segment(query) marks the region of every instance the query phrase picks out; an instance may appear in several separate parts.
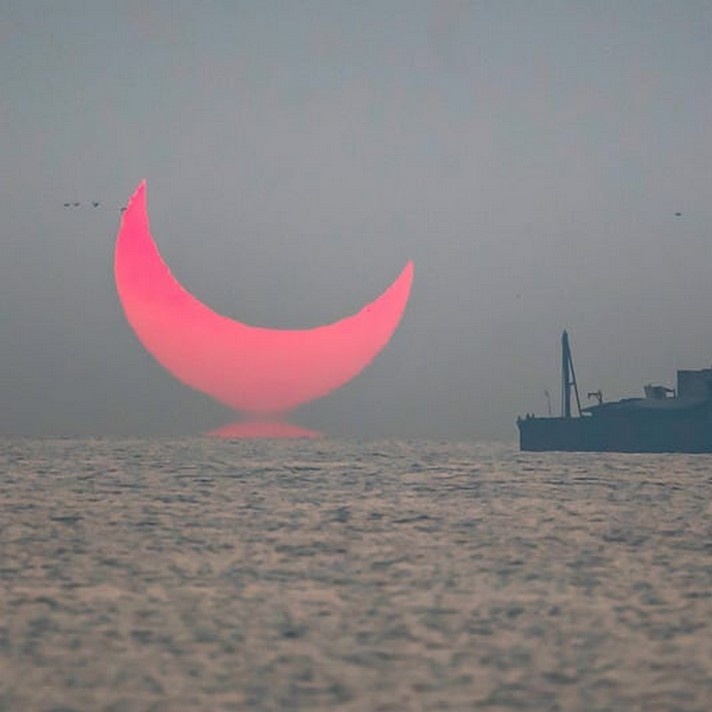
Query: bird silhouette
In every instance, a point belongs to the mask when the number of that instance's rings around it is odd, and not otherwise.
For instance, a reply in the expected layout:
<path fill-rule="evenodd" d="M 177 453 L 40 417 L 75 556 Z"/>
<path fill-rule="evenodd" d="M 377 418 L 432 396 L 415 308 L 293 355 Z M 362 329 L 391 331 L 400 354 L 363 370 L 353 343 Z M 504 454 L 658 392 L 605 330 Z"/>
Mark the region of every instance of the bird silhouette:
<path fill-rule="evenodd" d="M 95 208 L 99 206 L 100 204 L 100 202 L 98 201 L 92 201 L 92 206 Z"/>

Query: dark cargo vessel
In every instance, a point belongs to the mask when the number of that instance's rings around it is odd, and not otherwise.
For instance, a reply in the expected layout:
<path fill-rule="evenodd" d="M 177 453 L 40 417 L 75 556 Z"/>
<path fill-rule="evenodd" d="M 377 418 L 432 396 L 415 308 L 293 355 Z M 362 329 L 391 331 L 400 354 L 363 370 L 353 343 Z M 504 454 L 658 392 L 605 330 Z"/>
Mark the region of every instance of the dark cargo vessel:
<path fill-rule="evenodd" d="M 712 453 L 712 369 L 677 371 L 677 389 L 651 385 L 645 386 L 643 398 L 631 398 L 610 402 L 604 402 L 600 391 L 588 394 L 598 399 L 598 405 L 582 408 L 579 395 L 567 333 L 562 333 L 562 411 L 560 417 L 538 417 L 531 415 L 516 419 L 520 437 L 520 449 L 524 451 L 565 451 L 679 453 Z M 578 415 L 572 415 L 572 395 L 575 399 Z"/>

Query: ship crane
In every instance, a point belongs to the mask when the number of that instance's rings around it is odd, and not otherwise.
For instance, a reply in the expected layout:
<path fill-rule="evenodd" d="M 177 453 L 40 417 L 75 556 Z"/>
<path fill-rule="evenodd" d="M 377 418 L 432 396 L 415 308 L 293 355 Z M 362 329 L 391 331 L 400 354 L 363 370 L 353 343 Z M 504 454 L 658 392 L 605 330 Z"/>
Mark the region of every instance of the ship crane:
<path fill-rule="evenodd" d="M 578 389 L 568 337 L 567 331 L 565 329 L 562 334 L 562 417 L 567 418 L 571 418 L 571 394 L 572 386 L 575 395 L 576 403 L 579 417 L 581 414 L 581 407 Z"/>
<path fill-rule="evenodd" d="M 587 393 L 587 397 L 590 399 L 594 398 L 598 401 L 598 405 L 601 405 L 603 401 L 603 394 L 601 389 L 600 389 L 596 391 L 592 391 Z"/>

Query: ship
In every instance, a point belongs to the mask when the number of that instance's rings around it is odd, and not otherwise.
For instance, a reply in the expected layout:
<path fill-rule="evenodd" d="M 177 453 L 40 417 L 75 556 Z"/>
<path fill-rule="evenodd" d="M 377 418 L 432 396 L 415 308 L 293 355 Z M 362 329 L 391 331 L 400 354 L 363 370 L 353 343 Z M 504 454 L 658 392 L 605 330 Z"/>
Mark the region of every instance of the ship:
<path fill-rule="evenodd" d="M 644 396 L 604 402 L 601 390 L 588 393 L 588 397 L 598 401 L 593 405 L 582 408 L 568 336 L 564 330 L 561 339 L 561 415 L 552 417 L 550 406 L 548 418 L 529 414 L 517 418 L 521 451 L 625 452 L 630 453 L 712 453 L 712 368 L 696 370 L 678 370 L 676 388 L 650 384 L 643 387 Z"/>

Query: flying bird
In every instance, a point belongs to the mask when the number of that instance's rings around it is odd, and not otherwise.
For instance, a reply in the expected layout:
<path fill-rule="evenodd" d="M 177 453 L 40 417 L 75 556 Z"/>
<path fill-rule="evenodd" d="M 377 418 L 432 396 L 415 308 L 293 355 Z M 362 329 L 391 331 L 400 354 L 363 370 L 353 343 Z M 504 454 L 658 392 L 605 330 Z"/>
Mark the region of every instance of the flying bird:
<path fill-rule="evenodd" d="M 95 208 L 99 206 L 100 204 L 100 202 L 98 201 L 92 201 L 92 206 Z"/>

